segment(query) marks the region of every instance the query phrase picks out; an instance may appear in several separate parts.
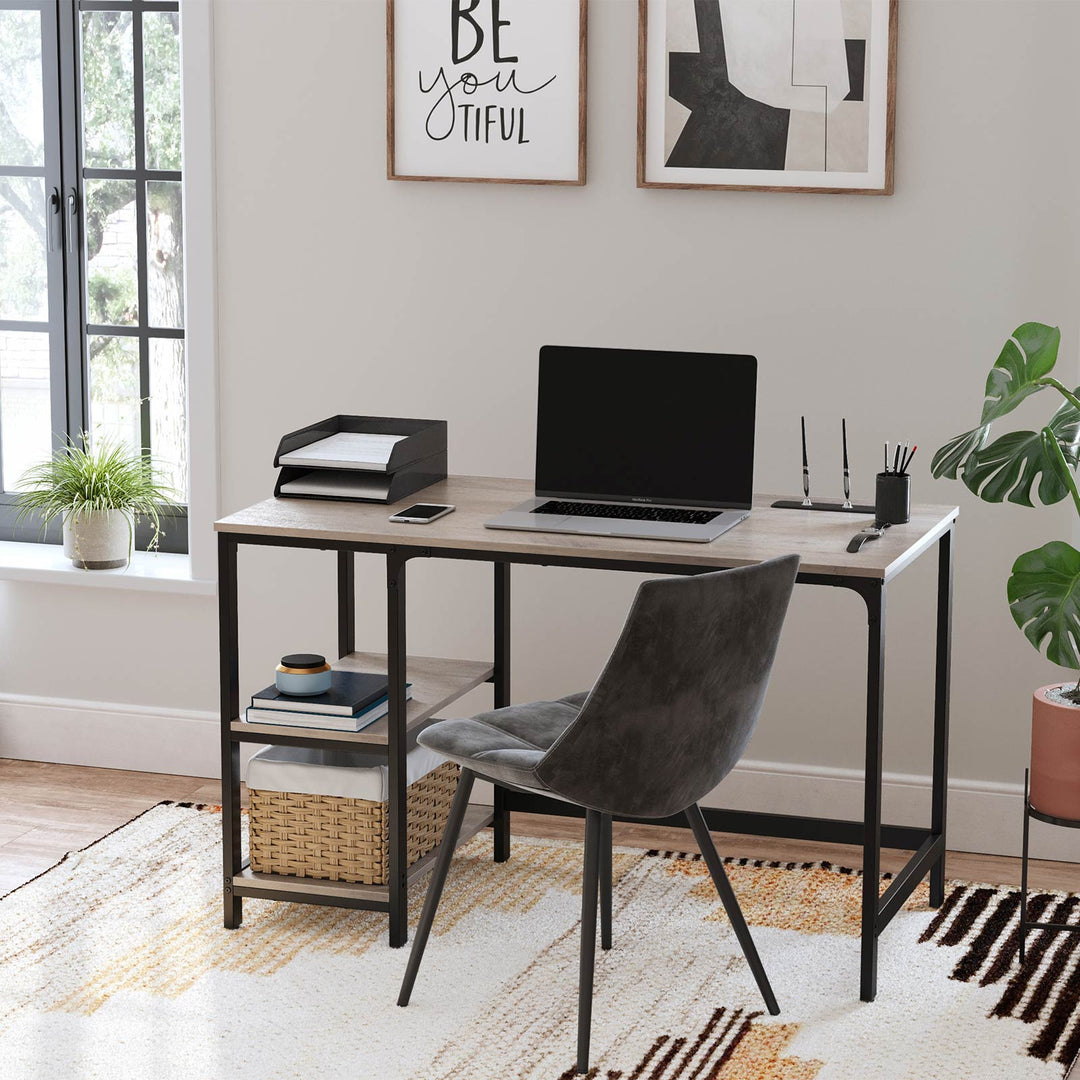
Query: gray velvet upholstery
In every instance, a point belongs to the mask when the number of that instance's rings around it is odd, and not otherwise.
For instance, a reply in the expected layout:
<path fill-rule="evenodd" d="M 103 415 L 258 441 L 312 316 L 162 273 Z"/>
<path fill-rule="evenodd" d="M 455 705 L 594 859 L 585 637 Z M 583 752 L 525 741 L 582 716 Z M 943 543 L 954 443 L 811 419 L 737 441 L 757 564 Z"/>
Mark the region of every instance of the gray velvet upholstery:
<path fill-rule="evenodd" d="M 577 717 L 587 696 L 585 691 L 554 701 L 541 701 L 489 711 L 468 719 L 454 719 L 442 721 L 422 731 L 417 738 L 418 743 L 432 749 L 490 779 L 513 786 L 534 789 L 543 787 L 536 778 L 536 769 L 553 743 Z"/>
<path fill-rule="evenodd" d="M 738 761 L 754 728 L 762 704 L 799 563 L 796 555 L 753 566 L 689 577 L 650 580 L 641 584 L 615 648 L 591 693 L 495 710 L 468 720 L 441 721 L 421 733 L 417 741 L 482 776 L 517 787 L 541 790 L 602 813 L 649 818 L 665 817 L 691 807 L 718 784 Z"/>

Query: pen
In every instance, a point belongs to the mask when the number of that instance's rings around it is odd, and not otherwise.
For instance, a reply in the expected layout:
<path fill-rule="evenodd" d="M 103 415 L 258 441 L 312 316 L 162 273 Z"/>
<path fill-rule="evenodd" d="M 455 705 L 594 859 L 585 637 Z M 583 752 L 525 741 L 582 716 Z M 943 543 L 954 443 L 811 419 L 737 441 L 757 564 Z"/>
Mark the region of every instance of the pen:
<path fill-rule="evenodd" d="M 809 495 L 810 490 L 805 421 L 805 416 L 801 417 L 802 439 L 802 464 L 804 495 L 803 506 L 808 506 L 812 505 Z"/>
<path fill-rule="evenodd" d="M 899 471 L 900 449 L 900 444 L 898 443 L 896 447 L 894 458 L 893 468 L 893 472 L 896 473 Z"/>
<path fill-rule="evenodd" d="M 908 467 L 917 450 L 917 445 L 915 445 L 907 455 L 901 466 L 901 471 L 903 474 L 907 474 Z"/>
<path fill-rule="evenodd" d="M 885 455 L 885 459 L 884 472 L 887 474 L 889 471 L 889 445 L 886 440 L 884 450 Z"/>
<path fill-rule="evenodd" d="M 852 506 L 850 499 L 850 478 L 846 429 L 846 418 L 842 418 L 843 463 L 843 474 L 845 501 L 843 505 L 843 509 L 850 509 Z"/>

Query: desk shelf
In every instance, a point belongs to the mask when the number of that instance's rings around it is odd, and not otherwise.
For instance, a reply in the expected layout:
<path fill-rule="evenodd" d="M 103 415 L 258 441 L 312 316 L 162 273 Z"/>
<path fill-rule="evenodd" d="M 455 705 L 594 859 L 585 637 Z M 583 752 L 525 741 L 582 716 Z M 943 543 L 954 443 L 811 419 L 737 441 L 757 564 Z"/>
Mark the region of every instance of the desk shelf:
<path fill-rule="evenodd" d="M 493 678 L 494 666 L 491 662 L 411 656 L 407 658 L 407 679 L 412 685 L 412 697 L 407 704 L 406 732 L 410 742 L 415 741 L 415 735 L 442 710 L 469 691 Z M 388 747 L 388 718 L 384 717 L 358 733 L 270 724 L 253 724 L 234 718 L 230 728 L 238 741 L 269 743 L 317 742 L 345 749 L 360 747 L 376 750 Z M 335 667 L 344 670 L 383 674 L 387 671 L 387 655 L 382 653 L 354 652 L 336 662 Z"/>
<path fill-rule="evenodd" d="M 233 888 L 236 894 L 270 899 L 382 910 L 388 910 L 390 898 L 389 885 L 373 885 L 255 872 L 248 866 L 234 877 Z M 493 813 L 490 807 L 470 806 L 466 812 L 464 823 L 456 846 L 460 846 L 492 823 Z M 415 862 L 408 870 L 407 879 L 410 884 L 427 873 L 433 864 L 439 849 L 435 848 Z"/>

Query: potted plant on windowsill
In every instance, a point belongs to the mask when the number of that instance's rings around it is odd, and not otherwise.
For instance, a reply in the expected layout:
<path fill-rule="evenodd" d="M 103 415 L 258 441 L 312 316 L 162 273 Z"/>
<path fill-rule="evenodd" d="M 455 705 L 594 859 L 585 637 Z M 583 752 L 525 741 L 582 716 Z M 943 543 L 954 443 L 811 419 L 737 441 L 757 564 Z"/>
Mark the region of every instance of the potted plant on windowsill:
<path fill-rule="evenodd" d="M 153 528 L 148 550 L 156 549 L 161 536 L 161 511 L 177 507 L 173 495 L 147 457 L 109 438 L 97 440 L 89 450 L 73 442 L 55 451 L 49 459 L 27 470 L 21 480 L 17 499 L 19 522 L 31 516 L 40 520 L 42 532 L 58 518 L 62 521 L 63 551 L 76 567 L 89 570 L 125 568 L 134 547 L 135 523 L 142 518 Z M 91 443 L 85 434 L 81 440 L 85 447 Z"/>
<path fill-rule="evenodd" d="M 934 477 L 960 478 L 970 491 L 989 503 L 1007 501 L 1032 508 L 1034 495 L 1043 506 L 1071 497 L 1080 516 L 1080 497 L 1074 475 L 1080 460 L 1080 388 L 1071 390 L 1051 376 L 1060 343 L 1060 328 L 1028 322 L 1016 329 L 1003 348 L 988 378 L 979 426 L 952 439 L 936 452 L 931 467 Z M 1054 663 L 1080 673 L 1080 554 L 1070 543 L 1056 539 L 1015 559 L 1006 591 L 1013 619 L 1034 647 Z M 1033 701 L 1030 800 L 1035 808 L 1050 816 L 1080 821 L 1080 674 L 1073 684 L 1055 684 L 1035 690 Z M 988 444 L 991 425 L 1032 395 L 1050 389 L 1062 402 L 1041 431 L 1012 431 Z"/>

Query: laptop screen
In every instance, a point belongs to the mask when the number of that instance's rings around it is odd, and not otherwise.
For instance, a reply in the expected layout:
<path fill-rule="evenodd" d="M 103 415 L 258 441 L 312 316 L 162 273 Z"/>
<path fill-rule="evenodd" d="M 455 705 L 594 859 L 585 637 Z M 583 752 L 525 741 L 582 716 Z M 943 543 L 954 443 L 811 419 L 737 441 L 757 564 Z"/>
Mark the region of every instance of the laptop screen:
<path fill-rule="evenodd" d="M 752 501 L 757 361 L 753 356 L 618 349 L 545 346 L 540 350 L 537 430 L 536 495 L 544 497 L 570 497 L 749 509 Z"/>

